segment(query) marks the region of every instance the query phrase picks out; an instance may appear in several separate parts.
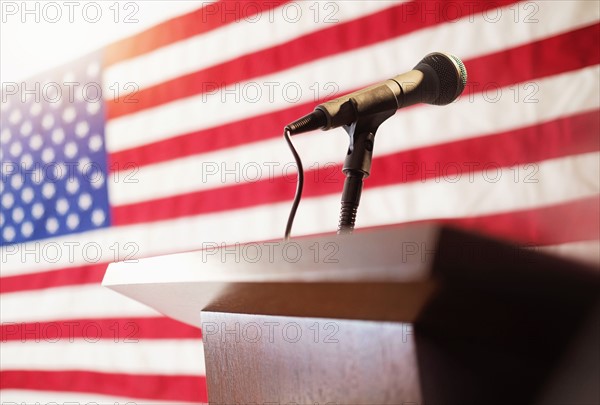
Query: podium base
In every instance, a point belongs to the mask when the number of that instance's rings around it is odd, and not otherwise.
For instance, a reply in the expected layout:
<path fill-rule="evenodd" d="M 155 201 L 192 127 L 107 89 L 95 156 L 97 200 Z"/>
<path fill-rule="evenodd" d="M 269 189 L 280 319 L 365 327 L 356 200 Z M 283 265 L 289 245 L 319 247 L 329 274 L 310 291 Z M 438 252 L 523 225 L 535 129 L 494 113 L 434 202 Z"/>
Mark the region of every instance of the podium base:
<path fill-rule="evenodd" d="M 421 404 L 421 398 L 414 338 L 411 325 L 406 323 L 272 316 L 209 312 L 202 311 L 207 381 L 210 404 L 334 404 Z"/>

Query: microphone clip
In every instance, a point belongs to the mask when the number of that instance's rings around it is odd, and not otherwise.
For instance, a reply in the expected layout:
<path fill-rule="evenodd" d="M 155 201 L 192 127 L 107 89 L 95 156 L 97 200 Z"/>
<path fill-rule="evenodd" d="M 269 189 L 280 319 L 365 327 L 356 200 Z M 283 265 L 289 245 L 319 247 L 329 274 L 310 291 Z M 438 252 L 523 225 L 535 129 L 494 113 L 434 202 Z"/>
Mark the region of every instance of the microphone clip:
<path fill-rule="evenodd" d="M 349 136 L 349 146 L 342 171 L 346 175 L 341 202 L 341 210 L 338 228 L 338 234 L 351 234 L 354 228 L 357 210 L 359 205 L 362 192 L 363 182 L 370 174 L 375 135 L 378 128 L 383 122 L 395 114 L 396 108 L 368 115 L 359 116 L 358 120 L 348 125 L 343 126 Z M 347 103 L 354 103 L 351 98 Z"/>

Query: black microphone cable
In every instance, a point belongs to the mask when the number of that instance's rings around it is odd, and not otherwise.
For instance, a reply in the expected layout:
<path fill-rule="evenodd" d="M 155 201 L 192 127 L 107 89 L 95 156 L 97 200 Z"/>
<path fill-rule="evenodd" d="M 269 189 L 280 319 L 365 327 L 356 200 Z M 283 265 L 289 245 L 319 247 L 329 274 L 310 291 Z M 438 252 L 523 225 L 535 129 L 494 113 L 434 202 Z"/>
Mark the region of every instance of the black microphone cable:
<path fill-rule="evenodd" d="M 284 137 L 293 155 L 296 162 L 298 172 L 297 173 L 297 185 L 295 194 L 291 210 L 288 219 L 285 232 L 284 240 L 289 240 L 293 223 L 296 213 L 298 207 L 302 196 L 303 187 L 304 183 L 304 172 L 301 159 L 294 146 L 291 140 L 291 131 L 288 125 L 284 129 Z"/>

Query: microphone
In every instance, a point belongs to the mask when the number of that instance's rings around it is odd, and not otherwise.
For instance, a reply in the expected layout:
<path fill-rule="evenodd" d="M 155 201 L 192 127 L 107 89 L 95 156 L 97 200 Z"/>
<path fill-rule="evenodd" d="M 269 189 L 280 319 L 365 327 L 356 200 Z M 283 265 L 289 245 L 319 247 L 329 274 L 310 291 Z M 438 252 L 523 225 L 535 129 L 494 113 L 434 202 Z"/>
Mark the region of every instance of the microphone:
<path fill-rule="evenodd" d="M 410 71 L 385 81 L 318 105 L 313 112 L 289 124 L 285 129 L 294 135 L 318 129 L 327 130 L 338 127 L 351 124 L 362 117 L 367 117 L 386 112 L 393 111 L 419 103 L 424 103 L 436 105 L 446 105 L 454 101 L 463 91 L 467 81 L 467 74 L 466 69 L 462 61 L 454 55 L 439 52 L 435 52 L 427 55 Z"/>

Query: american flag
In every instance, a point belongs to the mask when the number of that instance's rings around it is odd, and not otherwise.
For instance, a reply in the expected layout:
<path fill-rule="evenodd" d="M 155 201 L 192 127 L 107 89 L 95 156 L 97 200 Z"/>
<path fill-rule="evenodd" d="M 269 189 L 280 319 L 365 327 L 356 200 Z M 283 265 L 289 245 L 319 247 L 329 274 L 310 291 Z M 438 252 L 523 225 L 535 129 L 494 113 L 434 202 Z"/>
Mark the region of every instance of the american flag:
<path fill-rule="evenodd" d="M 380 127 L 376 138 L 371 176 L 366 180 L 356 227 L 380 226 L 436 219 L 558 253 L 598 263 L 600 208 L 600 114 L 600 12 L 597 1 L 311 1 L 199 2 L 197 9 L 161 23 L 26 82 L 26 89 L 3 87 L 1 134 L 2 162 L 1 203 L 1 320 L 0 393 L 3 402 L 192 403 L 207 402 L 201 332 L 99 286 L 108 262 L 281 237 L 295 188 L 295 165 L 281 137 L 283 126 L 313 109 L 320 102 L 410 70 L 427 52 L 446 51 L 463 58 L 470 78 L 465 91 L 458 101 L 444 107 L 420 105 L 401 110 Z M 296 136 L 294 140 L 304 161 L 307 183 L 293 232 L 296 236 L 335 231 L 343 178 L 340 172 L 349 137 L 339 129 Z"/>

